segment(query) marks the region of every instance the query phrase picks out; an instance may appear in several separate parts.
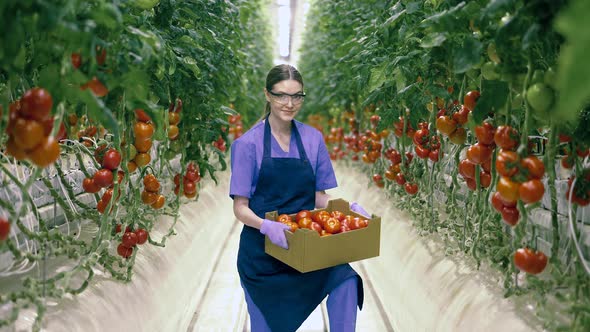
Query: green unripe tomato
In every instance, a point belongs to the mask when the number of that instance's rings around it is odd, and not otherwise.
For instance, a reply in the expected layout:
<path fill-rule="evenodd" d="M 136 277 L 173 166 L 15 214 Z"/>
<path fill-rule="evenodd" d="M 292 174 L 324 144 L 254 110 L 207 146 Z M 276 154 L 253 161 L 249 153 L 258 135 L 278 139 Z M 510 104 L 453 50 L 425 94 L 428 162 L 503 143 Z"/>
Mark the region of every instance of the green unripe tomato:
<path fill-rule="evenodd" d="M 512 105 L 512 109 L 519 109 L 522 107 L 523 99 L 521 94 L 519 93 L 518 93 L 513 97 L 511 107 Z"/>
<path fill-rule="evenodd" d="M 543 83 L 536 83 L 528 88 L 526 92 L 526 97 L 527 101 L 532 108 L 536 111 L 541 112 L 547 112 L 553 104 L 554 100 L 554 91 L 550 87 Z"/>
<path fill-rule="evenodd" d="M 487 61 L 489 62 L 484 63 L 481 69 L 481 72 L 484 79 L 489 80 L 496 80 L 500 78 L 500 74 L 499 69 L 497 64 L 491 61 Z"/>
<path fill-rule="evenodd" d="M 495 43 L 491 42 L 493 43 L 488 44 L 487 51 L 488 56 L 491 61 L 497 64 L 501 63 L 501 60 L 498 55 L 496 51 L 496 47 Z"/>
<path fill-rule="evenodd" d="M 545 84 L 554 89 L 556 89 L 557 74 L 554 68 L 553 67 L 549 67 L 545 72 L 544 78 L 543 81 Z"/>
<path fill-rule="evenodd" d="M 543 83 L 544 81 L 544 77 L 545 73 L 543 70 L 537 69 L 536 70 L 535 69 L 531 78 L 531 82 L 529 82 L 529 85 L 533 85 L 537 83 Z"/>

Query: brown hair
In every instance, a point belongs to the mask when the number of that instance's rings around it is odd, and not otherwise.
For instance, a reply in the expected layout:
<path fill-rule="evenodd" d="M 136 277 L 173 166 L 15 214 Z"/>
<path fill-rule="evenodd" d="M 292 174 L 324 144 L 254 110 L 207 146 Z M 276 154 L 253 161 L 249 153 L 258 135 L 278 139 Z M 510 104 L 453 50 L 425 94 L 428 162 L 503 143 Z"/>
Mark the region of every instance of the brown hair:
<path fill-rule="evenodd" d="M 298 70 L 294 67 L 290 65 L 286 64 L 281 64 L 272 68 L 267 75 L 266 80 L 266 84 L 265 86 L 267 91 L 271 91 L 275 84 L 282 81 L 287 80 L 295 80 L 299 82 L 303 87 L 303 79 L 301 75 Z M 270 104 L 267 100 L 264 116 L 270 112 Z"/>

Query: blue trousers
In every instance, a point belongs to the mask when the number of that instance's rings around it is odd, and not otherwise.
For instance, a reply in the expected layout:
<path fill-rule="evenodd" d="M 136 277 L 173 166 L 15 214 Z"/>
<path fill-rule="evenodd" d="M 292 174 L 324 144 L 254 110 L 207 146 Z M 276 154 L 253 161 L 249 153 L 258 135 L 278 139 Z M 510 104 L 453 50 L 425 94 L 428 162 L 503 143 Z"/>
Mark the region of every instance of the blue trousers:
<path fill-rule="evenodd" d="M 327 304 L 328 315 L 329 317 L 330 331 L 335 332 L 355 332 L 358 300 L 357 287 L 357 282 L 356 278 L 349 278 L 329 293 Z M 244 289 L 250 319 L 252 332 L 272 332 L 268 326 L 261 312 L 251 299 L 245 288 Z"/>

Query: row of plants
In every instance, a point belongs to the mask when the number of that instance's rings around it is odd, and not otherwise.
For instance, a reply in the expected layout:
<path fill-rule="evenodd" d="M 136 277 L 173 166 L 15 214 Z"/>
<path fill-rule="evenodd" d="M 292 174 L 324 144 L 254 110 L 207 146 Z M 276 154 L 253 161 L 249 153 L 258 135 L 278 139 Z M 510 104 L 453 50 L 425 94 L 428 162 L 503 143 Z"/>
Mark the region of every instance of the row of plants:
<path fill-rule="evenodd" d="M 236 117 L 236 108 L 249 119 L 260 113 L 264 75 L 272 65 L 272 47 L 268 40 L 267 1 L 216 1 L 136 0 L 125 1 L 97 0 L 22 1 L 8 0 L 0 4 L 0 16 L 3 26 L 0 38 L 0 178 L 5 199 L 0 200 L 0 251 L 3 277 L 13 281 L 0 292 L 0 328 L 14 324 L 23 308 L 35 307 L 34 331 L 41 328 L 47 299 L 58 299 L 67 294 L 79 294 L 90 284 L 97 268 L 117 280 L 127 282 L 132 278 L 135 258 L 142 245 L 164 246 L 174 233 L 180 205 L 198 198 L 199 182 L 206 177 L 216 182 L 216 172 L 225 169 L 228 116 Z M 28 271 L 52 261 L 67 267 L 59 272 L 32 273 Z M 151 232 L 163 215 L 172 216 L 174 221 L 155 233 Z M 44 207 L 37 204 L 36 195 L 45 191 L 49 193 L 51 203 Z M 74 229 L 78 224 L 93 231 L 89 234 L 61 230 Z M 67 227 L 58 228 L 54 217 L 64 215 Z"/>
<path fill-rule="evenodd" d="M 587 158 L 590 153 L 590 92 L 585 87 L 589 82 L 590 66 L 584 65 L 584 51 L 590 41 L 584 21 L 590 12 L 590 4 L 583 0 L 558 1 L 480 0 L 381 1 L 364 0 L 351 2 L 316 1 L 311 5 L 299 68 L 306 79 L 306 107 L 302 111 L 311 123 L 323 131 L 333 159 L 356 164 L 371 178 L 371 183 L 386 190 L 399 207 L 409 211 L 419 233 L 443 235 L 446 254 L 454 255 L 470 254 L 477 267 L 484 263 L 495 267 L 504 274 L 505 296 L 528 296 L 541 320 L 551 330 L 584 331 L 590 327 L 590 267 L 588 253 L 584 257 L 583 240 L 588 237 L 587 219 L 580 221 L 576 213 L 590 202 L 590 169 Z M 549 228 L 533 218 L 541 210 L 550 214 Z M 559 210 L 565 201 L 566 210 Z"/>

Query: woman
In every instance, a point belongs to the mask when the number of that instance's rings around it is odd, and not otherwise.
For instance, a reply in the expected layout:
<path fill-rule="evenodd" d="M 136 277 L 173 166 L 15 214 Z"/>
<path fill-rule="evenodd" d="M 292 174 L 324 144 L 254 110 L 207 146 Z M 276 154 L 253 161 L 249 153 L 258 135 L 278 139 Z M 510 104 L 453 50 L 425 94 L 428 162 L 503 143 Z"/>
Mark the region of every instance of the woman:
<path fill-rule="evenodd" d="M 233 199 L 234 214 L 244 225 L 240 239 L 237 266 L 249 311 L 252 331 L 295 331 L 329 293 L 327 302 L 331 331 L 355 331 L 357 307 L 362 308 L 363 290 L 361 277 L 347 264 L 305 273 L 301 273 L 265 253 L 264 248 L 265 234 L 276 245 L 289 249 L 284 232 L 289 226 L 263 218 L 266 212 L 273 211 L 290 214 L 306 209 L 325 208 L 330 197 L 325 191 L 337 186 L 335 176 L 322 135 L 317 129 L 294 120 L 304 100 L 303 81 L 299 72 L 291 65 L 278 65 L 270 70 L 266 79 L 266 116 L 231 145 L 231 168 L 230 195 Z M 368 215 L 358 204 L 352 203 L 351 210 Z"/>

